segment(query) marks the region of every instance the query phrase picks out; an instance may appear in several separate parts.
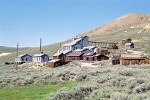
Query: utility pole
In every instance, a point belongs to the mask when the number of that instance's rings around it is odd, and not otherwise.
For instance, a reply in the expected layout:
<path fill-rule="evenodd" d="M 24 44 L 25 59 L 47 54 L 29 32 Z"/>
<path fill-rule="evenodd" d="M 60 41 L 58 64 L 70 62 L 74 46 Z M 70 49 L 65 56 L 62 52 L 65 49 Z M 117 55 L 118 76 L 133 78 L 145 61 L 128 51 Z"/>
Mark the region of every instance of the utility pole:
<path fill-rule="evenodd" d="M 18 54 L 19 42 L 18 42 L 16 46 L 17 46 L 17 57 L 18 55 Z"/>
<path fill-rule="evenodd" d="M 42 38 L 40 38 L 40 52 L 42 52 L 42 47 L 41 49 L 42 42 Z"/>
<path fill-rule="evenodd" d="M 60 43 L 60 49 L 61 47 L 61 41 Z"/>
<path fill-rule="evenodd" d="M 18 53 L 19 45 L 19 41 L 16 46 L 17 46 L 17 55 L 18 57 Z M 18 68 L 18 62 L 15 62 L 16 64 L 15 63 L 16 67 L 16 71 Z"/>

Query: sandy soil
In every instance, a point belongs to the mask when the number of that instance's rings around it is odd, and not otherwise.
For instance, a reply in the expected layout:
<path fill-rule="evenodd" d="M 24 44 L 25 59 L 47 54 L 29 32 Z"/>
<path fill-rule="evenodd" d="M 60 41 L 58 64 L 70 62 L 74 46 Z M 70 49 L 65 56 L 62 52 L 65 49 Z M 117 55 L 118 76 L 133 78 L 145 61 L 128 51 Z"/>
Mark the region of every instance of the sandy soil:
<path fill-rule="evenodd" d="M 1 52 L 0 57 L 5 56 L 12 54 L 13 53 L 2 53 Z"/>

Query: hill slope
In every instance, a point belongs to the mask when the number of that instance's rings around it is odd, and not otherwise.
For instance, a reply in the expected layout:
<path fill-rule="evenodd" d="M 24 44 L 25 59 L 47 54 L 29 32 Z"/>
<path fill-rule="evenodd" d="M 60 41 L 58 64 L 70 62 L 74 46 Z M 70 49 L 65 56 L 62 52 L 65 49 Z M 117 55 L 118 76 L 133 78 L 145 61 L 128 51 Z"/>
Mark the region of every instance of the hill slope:
<path fill-rule="evenodd" d="M 87 32 L 80 34 L 79 35 L 79 36 L 84 35 L 88 35 L 92 41 L 102 41 L 111 42 L 116 41 L 121 42 L 121 40 L 125 38 L 129 38 L 129 37 L 136 40 L 144 40 L 145 42 L 139 45 L 141 46 L 137 49 L 141 49 L 144 48 L 144 52 L 145 51 L 149 53 L 150 53 L 149 47 L 150 37 L 150 15 L 148 14 L 130 14 L 126 15 L 116 19 L 113 21 L 109 23 L 98 27 L 88 32 Z M 59 43 L 58 43 L 50 45 L 44 46 L 42 48 L 43 52 L 49 54 L 50 56 L 54 54 L 54 53 L 59 47 Z M 21 48 L 23 49 L 19 49 L 19 53 L 27 53 L 32 55 L 35 53 L 39 53 L 39 48 Z M 13 56 L 13 59 L 16 54 L 15 51 L 17 49 L 13 48 L 0 48 L 0 50 L 3 54 L 4 51 L 13 52 L 12 55 L 9 56 L 9 59 L 12 59 Z M 3 58 L 8 60 L 8 57 L 3 57 Z M 67 42 L 70 40 L 63 42 L 62 44 Z"/>
<path fill-rule="evenodd" d="M 133 28 L 138 29 L 136 28 L 141 28 L 150 29 L 150 15 L 148 14 L 130 14 L 126 15 L 116 19 L 113 21 L 109 23 L 98 27 L 88 32 L 82 34 L 85 34 L 89 36 L 98 35 L 109 32 L 117 32 L 123 30 L 127 30 L 125 29 L 131 28 L 131 29 Z"/>

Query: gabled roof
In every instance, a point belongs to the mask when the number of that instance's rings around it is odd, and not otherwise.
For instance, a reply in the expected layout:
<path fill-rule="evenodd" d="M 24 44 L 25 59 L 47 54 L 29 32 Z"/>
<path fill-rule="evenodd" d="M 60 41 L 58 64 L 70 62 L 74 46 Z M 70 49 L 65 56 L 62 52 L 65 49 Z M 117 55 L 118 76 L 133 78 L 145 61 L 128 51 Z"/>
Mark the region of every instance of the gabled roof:
<path fill-rule="evenodd" d="M 57 53 L 59 52 L 56 53 L 52 56 L 59 56 L 64 53 Z"/>
<path fill-rule="evenodd" d="M 77 39 L 69 43 L 62 45 L 65 46 L 72 46 L 76 44 L 81 41 L 81 38 L 80 38 L 78 39 Z"/>
<path fill-rule="evenodd" d="M 22 54 L 17 56 L 19 58 L 20 58 L 28 55 L 29 56 L 31 55 L 26 54 Z"/>
<path fill-rule="evenodd" d="M 40 53 L 41 54 L 35 54 L 32 56 L 36 57 L 47 56 L 48 56 L 48 55 Z"/>
<path fill-rule="evenodd" d="M 135 44 L 133 43 L 125 43 L 125 46 L 129 46 Z"/>

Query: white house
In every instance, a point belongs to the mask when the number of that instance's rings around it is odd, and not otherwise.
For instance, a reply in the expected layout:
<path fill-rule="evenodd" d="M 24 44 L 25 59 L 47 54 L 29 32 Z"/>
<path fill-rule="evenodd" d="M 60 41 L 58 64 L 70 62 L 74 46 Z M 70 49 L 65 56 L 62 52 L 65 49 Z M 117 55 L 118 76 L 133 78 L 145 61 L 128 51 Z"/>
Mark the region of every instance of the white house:
<path fill-rule="evenodd" d="M 32 60 L 33 58 L 33 62 L 48 62 L 49 60 L 49 56 L 45 54 L 41 53 L 39 54 L 34 54 Z"/>
<path fill-rule="evenodd" d="M 20 63 L 20 64 L 28 62 L 31 62 L 32 60 L 32 56 L 31 56 L 27 54 L 22 54 L 18 56 L 15 58 L 15 63 Z"/>
<path fill-rule="evenodd" d="M 57 53 L 61 53 L 66 54 L 71 53 L 69 52 L 74 51 L 78 49 L 83 49 L 85 47 L 89 46 L 88 38 L 90 37 L 86 36 L 82 36 L 80 37 L 76 37 L 72 39 L 72 42 L 65 44 L 57 51 Z"/>
<path fill-rule="evenodd" d="M 130 49 L 134 48 L 134 43 L 132 42 L 130 43 L 125 43 L 124 47 L 126 48 L 124 49 Z"/>

